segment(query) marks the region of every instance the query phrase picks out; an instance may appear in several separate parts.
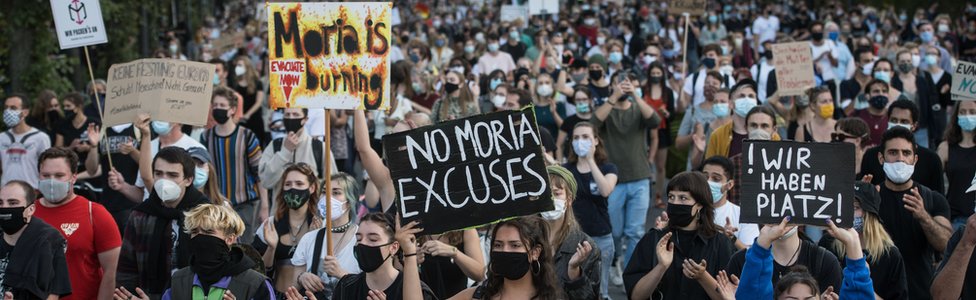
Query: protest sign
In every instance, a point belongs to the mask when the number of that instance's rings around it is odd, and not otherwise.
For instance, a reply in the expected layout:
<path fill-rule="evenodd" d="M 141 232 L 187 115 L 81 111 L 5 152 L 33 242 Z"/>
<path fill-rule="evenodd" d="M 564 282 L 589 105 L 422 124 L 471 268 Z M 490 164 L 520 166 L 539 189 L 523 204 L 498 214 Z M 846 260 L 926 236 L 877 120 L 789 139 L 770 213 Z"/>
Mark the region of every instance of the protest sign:
<path fill-rule="evenodd" d="M 741 173 L 739 185 L 742 189 L 740 199 L 742 223 L 770 224 L 779 222 L 786 216 L 792 216 L 791 223 L 825 226 L 825 220 L 831 219 L 841 227 L 850 228 L 853 224 L 853 203 L 854 173 L 851 168 L 854 164 L 854 146 L 847 143 L 816 143 L 746 140 L 743 146 Z"/>
<path fill-rule="evenodd" d="M 239 47 L 245 44 L 245 31 L 239 31 L 231 33 L 224 33 L 217 39 L 212 41 L 211 44 L 213 50 L 217 51 L 216 56 L 235 47 Z"/>
<path fill-rule="evenodd" d="M 400 13 L 399 8 L 395 7 L 393 9 L 392 7 L 392 12 L 391 19 L 392 17 L 391 26 L 396 26 L 401 24 L 401 17 Z"/>
<path fill-rule="evenodd" d="M 798 95 L 802 95 L 806 90 L 815 86 L 816 82 L 814 78 L 812 55 L 810 47 L 808 42 L 795 42 L 791 43 L 772 44 L 773 58 L 774 62 L 778 89 L 777 89 L 779 96 Z"/>
<path fill-rule="evenodd" d="M 501 22 L 513 22 L 520 19 L 524 22 L 528 21 L 529 12 L 529 8 L 525 6 L 513 5 L 502 5 L 500 14 Z"/>
<path fill-rule="evenodd" d="M 553 209 L 547 172 L 538 129 L 532 108 L 519 111 L 504 111 L 445 122 L 414 130 L 383 136 L 383 143 L 386 160 L 399 198 L 397 210 L 406 222 L 419 220 L 425 234 L 434 234 L 486 224 L 507 218 L 532 214 Z"/>
<path fill-rule="evenodd" d="M 976 101 L 976 64 L 963 61 L 958 61 L 958 66 L 956 66 L 955 71 L 952 77 L 952 81 L 951 94 L 952 100 L 963 101 Z"/>
<path fill-rule="evenodd" d="M 668 9 L 671 14 L 680 15 L 684 13 L 688 13 L 691 15 L 703 15 L 705 12 L 707 1 L 705 0 L 670 0 L 668 3 Z"/>
<path fill-rule="evenodd" d="M 559 10 L 559 0 L 529 0 L 528 5 L 529 13 L 530 15 L 553 14 L 558 14 Z"/>
<path fill-rule="evenodd" d="M 104 24 L 100 8 L 100 4 L 98 0 L 50 0 L 59 43 L 61 49 L 68 49 L 90 45 L 106 43 L 108 42 Z"/>
<path fill-rule="evenodd" d="M 109 70 L 103 125 L 110 126 L 133 122 L 137 114 L 144 112 L 149 114 L 156 120 L 199 126 L 206 125 L 213 88 L 212 82 L 215 70 L 214 64 L 168 59 L 140 59 L 132 62 L 112 65 Z"/>
<path fill-rule="evenodd" d="M 363 109 L 368 110 L 387 109 L 390 97 L 390 53 L 392 36 L 391 31 L 392 2 L 360 3 L 268 3 L 268 41 L 270 96 L 270 107 L 275 108 L 289 107 L 339 109 Z"/>

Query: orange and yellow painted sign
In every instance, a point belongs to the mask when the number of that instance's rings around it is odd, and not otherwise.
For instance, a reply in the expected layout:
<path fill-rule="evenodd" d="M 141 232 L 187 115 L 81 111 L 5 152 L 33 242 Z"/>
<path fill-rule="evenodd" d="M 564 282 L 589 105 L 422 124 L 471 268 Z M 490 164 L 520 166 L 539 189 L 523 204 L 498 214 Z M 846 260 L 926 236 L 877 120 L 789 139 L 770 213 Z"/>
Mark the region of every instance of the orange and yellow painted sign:
<path fill-rule="evenodd" d="M 268 3 L 268 39 L 270 86 L 270 107 L 275 108 L 289 107 L 368 110 L 387 109 L 390 101 L 390 66 L 389 55 L 391 48 L 391 2 L 359 3 Z"/>

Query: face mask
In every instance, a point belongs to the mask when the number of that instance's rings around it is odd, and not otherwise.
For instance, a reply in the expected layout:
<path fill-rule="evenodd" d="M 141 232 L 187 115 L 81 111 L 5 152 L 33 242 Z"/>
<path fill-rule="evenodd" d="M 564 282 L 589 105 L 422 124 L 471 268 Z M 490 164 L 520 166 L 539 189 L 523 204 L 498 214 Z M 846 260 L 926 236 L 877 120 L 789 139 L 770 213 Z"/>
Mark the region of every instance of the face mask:
<path fill-rule="evenodd" d="M 724 75 L 732 75 L 733 71 L 734 71 L 734 67 L 730 65 L 724 65 L 720 67 L 719 72 L 723 74 Z"/>
<path fill-rule="evenodd" d="M 906 182 L 911 179 L 914 172 L 914 165 L 909 165 L 903 162 L 887 163 L 887 162 L 883 164 L 883 169 L 887 178 L 891 181 L 896 184 L 901 184 Z"/>
<path fill-rule="evenodd" d="M 743 48 L 742 47 L 744 40 L 741 38 L 736 38 L 732 40 L 734 45 L 737 49 Z"/>
<path fill-rule="evenodd" d="M 64 118 L 67 120 L 73 120 L 77 115 L 78 114 L 74 111 L 67 111 L 66 113 L 65 111 Z M 55 111 L 53 111 L 51 112 L 48 113 L 54 115 L 52 116 L 57 116 L 57 112 Z M 50 116 L 49 116 L 49 120 L 52 120 L 57 119 Z"/>
<path fill-rule="evenodd" d="M 569 49 L 574 51 L 578 49 L 578 44 L 574 42 L 571 42 L 567 44 L 568 49 Z"/>
<path fill-rule="evenodd" d="M 510 39 L 518 41 L 516 40 L 518 40 L 520 36 L 518 32 L 514 31 L 513 31 L 509 33 L 509 35 Z"/>
<path fill-rule="evenodd" d="M 551 85 L 546 84 L 542 84 L 537 87 L 537 92 L 540 97 L 548 97 L 552 95 L 553 93 L 553 89 Z"/>
<path fill-rule="evenodd" d="M 566 200 L 562 199 L 558 199 L 554 198 L 553 201 L 554 205 L 554 209 L 550 211 L 546 211 L 541 213 L 541 217 L 549 221 L 554 221 L 560 219 L 564 215 L 566 208 Z"/>
<path fill-rule="evenodd" d="M 588 113 L 591 111 L 590 104 L 588 103 L 577 103 L 576 106 L 577 113 L 584 114 Z"/>
<path fill-rule="evenodd" d="M 667 213 L 670 220 L 669 223 L 675 227 L 685 227 L 692 223 L 695 217 L 692 214 L 692 212 L 694 205 L 688 205 L 670 204 L 670 202 L 667 206 Z"/>
<path fill-rule="evenodd" d="M 715 67 L 716 66 L 716 62 L 714 58 L 706 58 L 702 60 L 702 63 L 707 69 L 711 69 Z"/>
<path fill-rule="evenodd" d="M 920 38 L 923 43 L 929 43 L 933 40 L 934 36 L 932 32 L 930 31 L 924 31 L 920 34 Z"/>
<path fill-rule="evenodd" d="M 346 201 L 341 201 L 337 199 L 333 198 L 326 200 L 326 197 L 322 197 L 318 203 L 318 207 L 320 214 L 322 218 L 326 218 L 326 209 L 327 209 L 326 205 L 331 205 L 332 214 L 330 220 L 335 221 L 347 213 L 346 208 Z"/>
<path fill-rule="evenodd" d="M 282 194 L 283 200 L 287 206 L 291 209 L 297 209 L 301 207 L 307 203 L 310 196 L 310 192 L 308 188 L 302 189 L 293 188 L 284 190 Z"/>
<path fill-rule="evenodd" d="M 593 141 L 588 139 L 577 139 L 572 142 L 574 152 L 575 152 L 578 157 L 586 157 L 593 146 Z"/>
<path fill-rule="evenodd" d="M 489 272 L 499 275 L 510 280 L 516 280 L 524 277 L 530 268 L 530 264 L 527 253 L 493 251 L 492 251 L 490 254 L 490 259 Z"/>
<path fill-rule="evenodd" d="M 720 118 L 724 118 L 728 116 L 730 112 L 730 108 L 728 103 L 713 103 L 712 108 L 712 112 L 716 117 Z"/>
<path fill-rule="evenodd" d="M 507 100 L 508 99 L 504 96 L 500 95 L 496 95 L 491 98 L 491 100 L 493 105 L 497 108 L 502 108 Z"/>
<path fill-rule="evenodd" d="M 203 274 L 216 274 L 224 267 L 226 263 L 230 262 L 230 248 L 224 240 L 211 235 L 200 234 L 191 238 L 189 244 L 192 255 L 191 262 L 191 269 L 194 273 Z"/>
<path fill-rule="evenodd" d="M 432 20 L 432 25 L 434 28 L 438 28 L 442 25 L 442 21 L 438 20 L 434 20 L 433 22 Z"/>
<path fill-rule="evenodd" d="M 466 45 L 464 48 L 464 52 L 470 54 L 470 53 L 474 53 L 475 49 L 476 49 L 474 45 Z"/>
<path fill-rule="evenodd" d="M 415 93 L 423 93 L 423 86 L 419 83 L 415 82 L 411 84 L 411 88 L 413 89 Z"/>
<path fill-rule="evenodd" d="M 68 194 L 71 189 L 71 184 L 65 181 L 61 181 L 54 179 L 43 179 L 38 182 L 38 188 L 48 202 L 55 203 L 60 203 L 66 200 Z"/>
<path fill-rule="evenodd" d="M 897 127 L 901 127 L 906 129 L 911 130 L 911 126 L 909 125 L 896 123 L 890 122 L 889 121 L 887 129 L 891 129 Z"/>
<path fill-rule="evenodd" d="M 209 173 L 209 169 L 207 168 L 201 168 L 197 167 L 199 168 L 195 168 L 195 174 L 194 178 L 193 185 L 195 188 L 200 189 L 205 185 L 208 179 Z"/>
<path fill-rule="evenodd" d="M 485 39 L 484 34 L 479 32 L 475 35 L 475 39 L 478 43 L 483 44 L 484 44 L 486 40 Z"/>
<path fill-rule="evenodd" d="M 875 72 L 874 76 L 876 80 L 877 79 L 883 81 L 887 83 L 890 83 L 891 75 L 889 72 L 885 71 L 878 71 L 880 72 Z"/>
<path fill-rule="evenodd" d="M 228 111 L 227 109 L 218 109 L 216 108 L 212 110 L 212 116 L 215 121 L 219 124 L 224 124 L 229 120 Z"/>
<path fill-rule="evenodd" d="M 663 76 L 652 76 L 648 78 L 648 81 L 651 83 L 657 84 L 663 82 L 664 80 Z"/>
<path fill-rule="evenodd" d="M 905 74 L 906 73 L 910 73 L 914 68 L 912 64 L 908 63 L 902 63 L 897 65 L 899 73 Z"/>
<path fill-rule="evenodd" d="M 0 228 L 5 233 L 9 235 L 17 233 L 20 230 L 26 225 L 26 221 L 23 215 L 26 207 L 5 207 L 0 209 Z"/>
<path fill-rule="evenodd" d="M 708 181 L 709 187 L 711 192 L 713 204 L 718 202 L 723 198 L 724 194 L 722 190 L 723 184 L 711 181 Z"/>
<path fill-rule="evenodd" d="M 945 24 L 939 24 L 937 28 L 938 32 L 941 33 L 946 33 L 950 31 L 949 25 Z"/>
<path fill-rule="evenodd" d="M 735 100 L 734 105 L 735 103 L 735 113 L 740 117 L 745 118 L 751 109 L 758 105 L 755 98 L 744 97 Z"/>
<path fill-rule="evenodd" d="M 178 52 L 178 45 L 174 44 L 170 44 L 169 47 L 170 52 L 175 54 L 176 53 Z"/>
<path fill-rule="evenodd" d="M 976 115 L 958 115 L 958 124 L 963 131 L 972 132 L 976 127 Z"/>
<path fill-rule="evenodd" d="M 649 65 L 657 60 L 657 57 L 655 56 L 649 55 L 645 55 L 644 57 L 643 55 L 642 61 L 645 65 Z"/>
<path fill-rule="evenodd" d="M 722 45 L 720 47 L 722 51 L 722 55 L 725 56 L 729 55 L 729 53 L 730 51 L 728 46 Z"/>
<path fill-rule="evenodd" d="M 6 127 L 11 128 L 17 126 L 20 122 L 20 113 L 22 113 L 18 110 L 8 109 L 4 111 L 4 123 L 8 126 Z"/>
<path fill-rule="evenodd" d="M 588 26 L 593 26 L 596 22 L 596 20 L 591 18 L 589 18 L 584 20 L 584 24 Z"/>
<path fill-rule="evenodd" d="M 715 15 L 711 15 L 708 17 L 708 21 L 711 23 L 717 23 L 718 21 L 718 17 Z"/>
<path fill-rule="evenodd" d="M 239 65 L 235 67 L 235 74 L 238 76 L 243 76 L 246 72 L 246 67 L 241 65 Z"/>
<path fill-rule="evenodd" d="M 501 84 L 503 83 L 503 80 L 498 78 L 494 79 L 493 78 L 490 82 L 490 89 L 493 91 Z"/>
<path fill-rule="evenodd" d="M 812 39 L 816 41 L 819 41 L 823 39 L 823 32 L 812 32 L 811 35 Z"/>
<path fill-rule="evenodd" d="M 153 121 L 151 124 L 152 130 L 159 135 L 164 135 L 168 134 L 171 130 L 171 126 L 170 123 L 166 122 L 157 121 Z"/>
<path fill-rule="evenodd" d="M 853 222 L 853 229 L 855 229 L 858 233 L 863 232 L 864 224 L 864 222 L 863 217 L 859 217 L 855 216 Z"/>
<path fill-rule="evenodd" d="M 174 182 L 170 180 L 166 179 L 157 179 L 154 184 L 154 190 L 155 192 L 163 202 L 172 202 L 178 200 L 182 191 L 181 187 Z"/>
<path fill-rule="evenodd" d="M 220 83 L 220 79 L 217 74 L 214 74 L 213 79 L 213 85 L 219 85 Z"/>
<path fill-rule="evenodd" d="M 489 43 L 487 47 L 490 52 L 497 52 L 499 48 L 499 45 L 496 43 Z"/>
<path fill-rule="evenodd" d="M 925 58 L 925 62 L 930 66 L 932 66 L 937 65 L 938 59 L 939 58 L 935 55 L 926 55 Z"/>
<path fill-rule="evenodd" d="M 911 65 L 916 68 L 920 65 L 922 58 L 920 55 L 913 54 L 912 56 L 911 54 Z"/>
<path fill-rule="evenodd" d="M 623 57 L 623 54 L 620 52 L 611 52 L 608 58 L 611 63 L 616 64 L 621 62 Z"/>
<path fill-rule="evenodd" d="M 361 270 L 367 273 L 372 272 L 379 268 L 389 257 L 392 257 L 392 253 L 384 258 L 383 256 L 381 248 L 392 244 L 392 242 L 377 246 L 369 246 L 362 244 L 356 244 L 354 247 L 354 255 Z"/>
<path fill-rule="evenodd" d="M 603 72 L 600 70 L 590 70 L 589 73 L 589 78 L 592 80 L 600 80 L 603 76 Z"/>
<path fill-rule="evenodd" d="M 873 68 L 874 63 L 872 62 L 867 64 L 866 64 L 861 67 L 861 71 L 863 75 L 870 76 Z"/>
<path fill-rule="evenodd" d="M 597 45 L 602 45 L 606 43 L 606 37 L 597 37 Z"/>
<path fill-rule="evenodd" d="M 304 119 L 296 118 L 284 118 L 283 120 L 283 124 L 285 128 L 286 132 L 296 132 L 296 133 L 303 128 L 302 121 Z"/>
<path fill-rule="evenodd" d="M 409 57 L 412 63 L 413 62 L 415 64 L 419 62 L 421 58 L 420 57 L 419 55 L 411 53 L 410 55 L 409 53 Z"/>
<path fill-rule="evenodd" d="M 888 96 L 879 95 L 878 96 L 874 96 L 870 98 L 868 102 L 869 102 L 870 106 L 876 109 L 883 109 L 887 106 L 888 100 Z"/>
<path fill-rule="evenodd" d="M 829 32 L 828 34 L 828 38 L 833 41 L 837 41 L 839 38 L 839 32 L 833 31 L 835 32 Z"/>
<path fill-rule="evenodd" d="M 677 51 L 676 51 L 672 49 L 666 49 L 662 51 L 662 55 L 663 55 L 667 58 L 673 58 L 677 55 Z"/>
<path fill-rule="evenodd" d="M 835 108 L 833 104 L 831 103 L 832 104 L 821 105 L 820 107 L 819 114 L 821 118 L 826 119 L 830 119 L 833 117 Z"/>
<path fill-rule="evenodd" d="M 444 87 L 447 94 L 451 94 L 458 90 L 459 88 L 459 84 L 449 83 L 445 83 Z"/>
<path fill-rule="evenodd" d="M 784 240 L 788 239 L 796 234 L 798 230 L 798 227 L 795 226 L 792 228 L 781 237 L 780 236 L 779 240 Z"/>

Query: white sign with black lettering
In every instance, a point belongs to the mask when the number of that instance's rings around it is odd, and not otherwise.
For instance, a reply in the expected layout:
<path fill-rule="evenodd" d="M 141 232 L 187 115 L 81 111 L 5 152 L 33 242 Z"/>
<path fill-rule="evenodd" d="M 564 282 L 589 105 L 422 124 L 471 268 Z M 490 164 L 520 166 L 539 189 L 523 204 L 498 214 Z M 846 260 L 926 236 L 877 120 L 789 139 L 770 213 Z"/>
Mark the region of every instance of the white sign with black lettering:
<path fill-rule="evenodd" d="M 99 2 L 98 0 L 50 0 L 56 31 L 61 49 L 68 49 L 90 45 L 106 43 L 108 42 Z"/>

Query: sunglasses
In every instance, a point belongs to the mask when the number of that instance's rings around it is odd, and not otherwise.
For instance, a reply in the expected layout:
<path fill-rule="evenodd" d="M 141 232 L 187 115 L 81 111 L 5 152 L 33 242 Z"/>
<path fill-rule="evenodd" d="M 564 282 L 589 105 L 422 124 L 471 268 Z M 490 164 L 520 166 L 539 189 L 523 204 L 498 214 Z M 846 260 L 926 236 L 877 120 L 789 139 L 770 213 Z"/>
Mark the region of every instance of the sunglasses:
<path fill-rule="evenodd" d="M 835 133 L 831 133 L 831 138 L 832 142 L 843 142 L 848 139 L 857 139 L 861 138 L 861 137 L 849 135 L 843 133 L 833 132 Z"/>

